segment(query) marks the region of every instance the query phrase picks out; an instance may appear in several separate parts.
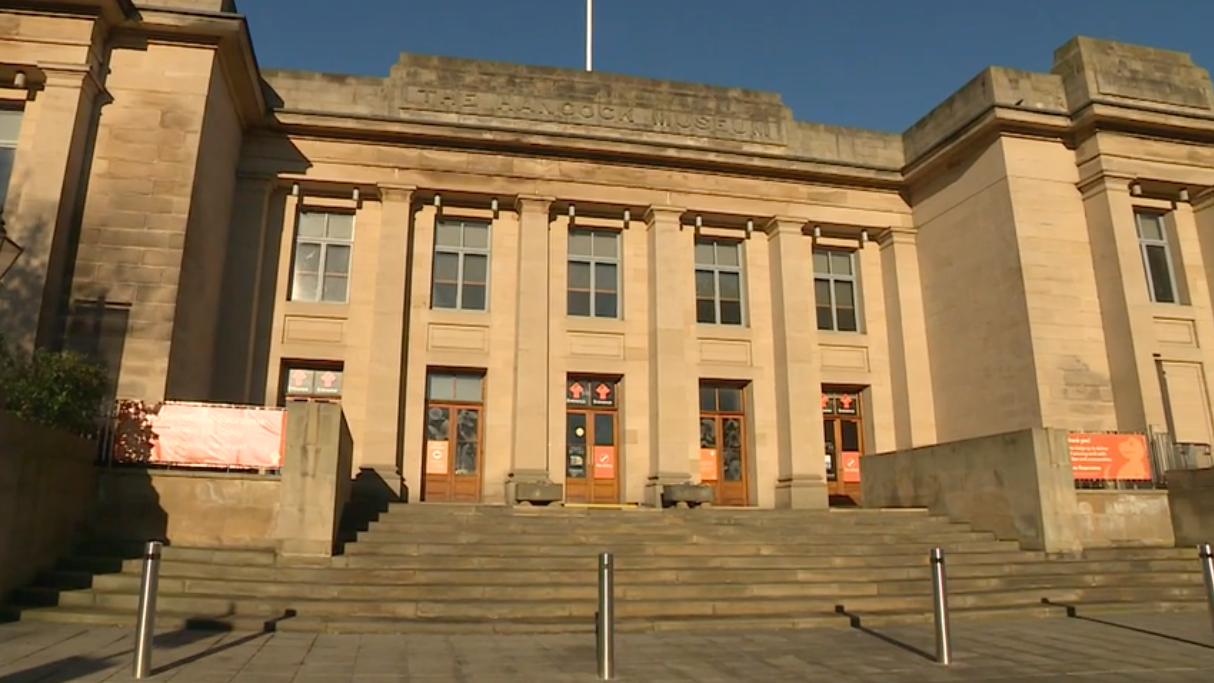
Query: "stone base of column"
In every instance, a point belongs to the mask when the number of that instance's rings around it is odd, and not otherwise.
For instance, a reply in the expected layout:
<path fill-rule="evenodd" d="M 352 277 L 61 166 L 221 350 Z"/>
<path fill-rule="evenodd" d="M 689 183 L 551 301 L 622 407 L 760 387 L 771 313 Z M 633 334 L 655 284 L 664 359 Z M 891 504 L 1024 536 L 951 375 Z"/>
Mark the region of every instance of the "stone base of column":
<path fill-rule="evenodd" d="M 506 499 L 508 504 L 519 505 L 548 505 L 563 502 L 563 485 L 552 482 L 547 471 L 527 471 L 521 470 L 511 473 L 506 483 Z"/>
<path fill-rule="evenodd" d="M 829 509 L 829 496 L 826 482 L 817 477 L 798 477 L 787 480 L 782 480 L 777 483 L 775 493 L 776 507 L 780 509 Z"/>
<path fill-rule="evenodd" d="M 666 472 L 651 476 L 646 484 L 644 500 L 646 506 L 663 507 L 663 492 L 666 486 L 678 486 L 687 484 L 692 481 L 691 474 L 684 472 Z"/>

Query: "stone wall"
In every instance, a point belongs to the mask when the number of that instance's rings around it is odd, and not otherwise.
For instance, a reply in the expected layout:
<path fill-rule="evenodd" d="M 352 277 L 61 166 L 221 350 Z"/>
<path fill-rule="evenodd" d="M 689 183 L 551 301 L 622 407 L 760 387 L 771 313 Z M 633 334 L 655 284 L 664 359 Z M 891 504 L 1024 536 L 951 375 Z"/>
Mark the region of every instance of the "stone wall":
<path fill-rule="evenodd" d="M 1169 507 L 1177 545 L 1193 545 L 1207 543 L 1214 543 L 1214 467 L 1198 470 L 1183 470 L 1171 471 L 1167 473 Z"/>
<path fill-rule="evenodd" d="M 279 505 L 280 482 L 277 477 L 248 474 L 235 474 L 181 470 L 148 470 L 135 468 L 102 470 L 99 476 L 96 510 L 91 520 L 91 530 L 94 536 L 106 540 L 139 542 L 161 540 L 177 546 L 272 548 L 274 527 Z"/>
<path fill-rule="evenodd" d="M 77 538 L 89 516 L 95 492 L 95 444 L 90 441 L 21 421 L 6 412 L 0 412 L 0 603 L 11 589 L 29 582 L 39 572 L 52 566 Z"/>
<path fill-rule="evenodd" d="M 1167 491 L 1122 491 L 1078 490 L 1076 494 L 1078 504 L 1075 517 L 1078 533 L 1085 548 L 1146 546 L 1147 547 L 1173 546 L 1176 540 L 1174 534 Z"/>

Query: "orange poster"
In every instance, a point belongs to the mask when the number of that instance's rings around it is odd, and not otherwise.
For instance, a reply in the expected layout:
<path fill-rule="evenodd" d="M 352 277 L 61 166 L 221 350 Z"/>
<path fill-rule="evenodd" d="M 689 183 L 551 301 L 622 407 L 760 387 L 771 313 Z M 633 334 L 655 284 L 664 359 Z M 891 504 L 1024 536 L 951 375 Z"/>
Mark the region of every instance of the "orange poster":
<path fill-rule="evenodd" d="M 860 482 L 860 465 L 859 460 L 861 456 L 859 452 L 844 452 L 842 455 L 842 481 L 846 483 L 856 483 Z"/>
<path fill-rule="evenodd" d="M 606 480 L 615 478 L 615 447 L 611 446 L 595 446 L 593 450 L 594 466 L 594 478 L 598 480 Z"/>
<path fill-rule="evenodd" d="M 426 445 L 426 474 L 441 475 L 445 475 L 449 473 L 449 441 L 428 441 Z"/>
<path fill-rule="evenodd" d="M 718 479 L 718 463 L 717 450 L 712 448 L 701 448 L 700 463 L 700 478 L 702 482 L 716 482 Z"/>
<path fill-rule="evenodd" d="M 1143 481 L 1151 479 L 1151 470 L 1148 455 L 1148 448 L 1145 436 L 1134 434 L 1071 433 L 1068 440 L 1074 478 L 1078 480 L 1124 480 Z"/>
<path fill-rule="evenodd" d="M 150 452 L 147 460 L 152 463 L 185 466 L 254 469 L 278 469 L 282 467 L 286 416 L 285 410 L 218 405 L 168 402 L 162 405 L 157 413 L 147 415 Z"/>

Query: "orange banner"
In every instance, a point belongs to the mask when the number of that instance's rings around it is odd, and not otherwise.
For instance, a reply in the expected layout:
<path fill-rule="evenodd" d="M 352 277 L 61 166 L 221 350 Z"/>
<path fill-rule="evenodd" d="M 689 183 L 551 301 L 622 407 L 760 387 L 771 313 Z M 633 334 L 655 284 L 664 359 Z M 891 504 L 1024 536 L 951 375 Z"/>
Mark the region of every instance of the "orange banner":
<path fill-rule="evenodd" d="M 445 475 L 449 473 L 449 441 L 428 441 L 426 448 L 426 474 L 441 475 Z"/>
<path fill-rule="evenodd" d="M 157 413 L 148 415 L 151 443 L 149 463 L 183 466 L 239 468 L 248 469 L 279 469 L 282 465 L 286 416 L 285 410 L 171 402 L 163 404 Z"/>
<path fill-rule="evenodd" d="M 701 448 L 700 465 L 700 476 L 701 482 L 716 482 L 718 479 L 718 463 L 717 450 L 712 448 Z"/>
<path fill-rule="evenodd" d="M 595 446 L 593 450 L 594 464 L 594 478 L 598 480 L 609 480 L 615 478 L 615 447 L 611 446 Z"/>
<path fill-rule="evenodd" d="M 1071 433 L 1068 440 L 1074 478 L 1078 480 L 1119 480 L 1146 481 L 1152 479 L 1148 455 L 1148 448 L 1145 435 L 1135 434 Z"/>
<path fill-rule="evenodd" d="M 844 452 L 842 455 L 842 481 L 845 483 L 856 483 L 860 482 L 860 465 L 859 460 L 861 456 L 859 452 Z"/>

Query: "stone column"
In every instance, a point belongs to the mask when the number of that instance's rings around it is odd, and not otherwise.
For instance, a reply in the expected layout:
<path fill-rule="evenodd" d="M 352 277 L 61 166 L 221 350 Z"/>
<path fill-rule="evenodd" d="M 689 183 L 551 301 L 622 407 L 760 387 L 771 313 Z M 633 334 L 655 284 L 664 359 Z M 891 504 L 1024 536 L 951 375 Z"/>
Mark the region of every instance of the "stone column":
<path fill-rule="evenodd" d="M 280 555 L 326 557 L 334 553 L 342 509 L 349 498 L 352 458 L 352 443 L 339 402 L 288 401 L 286 435 L 275 535 Z"/>
<path fill-rule="evenodd" d="M 880 245 L 890 357 L 896 449 L 902 450 L 936 443 L 934 400 L 932 387 L 917 246 L 914 232 L 907 230 L 891 230 L 883 236 Z"/>
<path fill-rule="evenodd" d="M 56 342 L 61 331 L 60 304 L 70 286 L 67 281 L 75 256 L 71 238 L 73 218 L 82 203 L 83 182 L 90 164 L 91 138 L 95 133 L 98 102 L 110 99 L 97 78 L 85 65 L 43 66 L 47 81 L 37 97 L 25 105 L 15 166 L 12 170 L 5 208 L 6 228 L 10 238 L 22 246 L 23 252 L 0 285 L 0 332 L 18 346 L 32 350 L 35 343 L 48 344 Z M 133 294 L 133 287 L 118 294 Z"/>
<path fill-rule="evenodd" d="M 802 233 L 804 219 L 776 217 L 767 224 L 772 294 L 776 401 L 777 411 L 778 473 L 775 504 L 779 508 L 827 508 L 828 504 L 825 465 L 825 444 L 820 402 L 821 378 L 815 311 L 812 251 L 812 239 Z"/>
<path fill-rule="evenodd" d="M 659 506 L 663 487 L 687 483 L 691 479 L 690 466 L 699 456 L 699 417 L 696 337 L 694 263 L 694 230 L 683 228 L 681 220 L 683 209 L 663 206 L 650 206 L 645 215 L 648 232 L 650 374 L 650 472 L 646 490 L 646 503 Z"/>
<path fill-rule="evenodd" d="M 409 332 L 405 340 L 407 350 L 404 382 L 405 392 L 403 415 L 403 474 L 408 500 L 415 503 L 421 500 L 423 479 L 423 450 L 425 439 L 425 407 L 427 387 L 427 357 L 435 231 L 435 225 L 439 211 L 432 205 L 425 205 L 415 214 L 407 260 L 410 277 L 406 324 Z"/>
<path fill-rule="evenodd" d="M 518 196 L 516 207 L 519 217 L 518 282 L 516 303 L 515 382 L 511 471 L 507 483 L 507 500 L 512 503 L 551 503 L 563 499 L 562 486 L 552 483 L 549 470 L 549 409 L 552 396 L 549 387 L 549 317 L 554 314 L 549 305 L 549 254 L 551 197 Z"/>
<path fill-rule="evenodd" d="M 403 485 L 402 469 L 403 463 L 402 425 L 404 342 L 407 334 L 406 317 L 407 257 L 413 212 L 413 187 L 380 185 L 381 209 L 376 275 L 373 291 L 369 345 L 369 367 L 371 371 L 367 385 L 361 466 L 375 471 L 397 499 L 401 498 Z"/>

